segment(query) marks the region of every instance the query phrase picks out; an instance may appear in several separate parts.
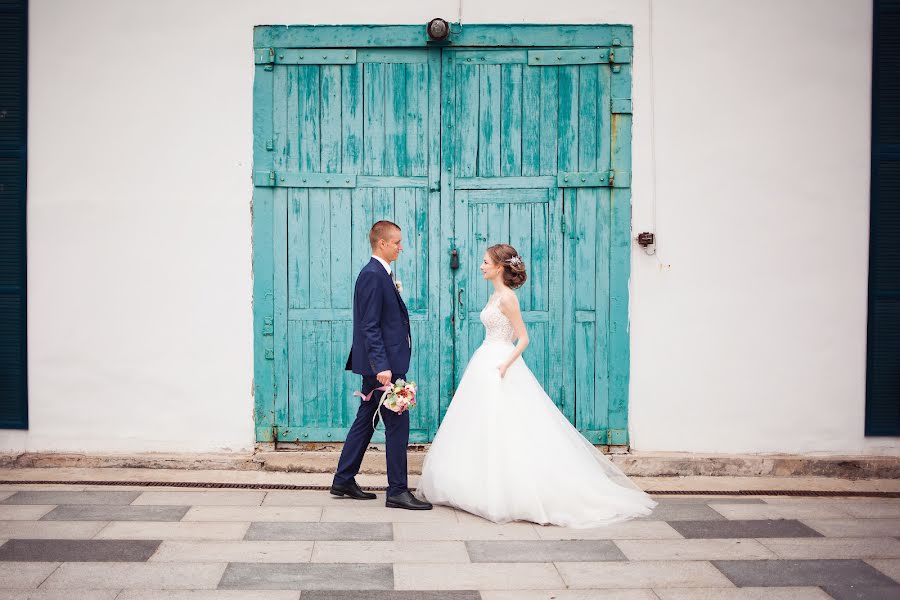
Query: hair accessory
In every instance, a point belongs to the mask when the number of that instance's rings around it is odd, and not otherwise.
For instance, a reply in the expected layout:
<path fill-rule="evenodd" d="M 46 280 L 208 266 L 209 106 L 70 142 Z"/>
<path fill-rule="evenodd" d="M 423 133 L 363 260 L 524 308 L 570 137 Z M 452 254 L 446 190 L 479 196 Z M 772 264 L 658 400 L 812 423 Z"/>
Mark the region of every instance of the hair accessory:
<path fill-rule="evenodd" d="M 507 264 L 511 265 L 512 266 L 518 266 L 522 264 L 522 259 L 518 256 L 514 256 L 509 259 L 508 258 Z"/>

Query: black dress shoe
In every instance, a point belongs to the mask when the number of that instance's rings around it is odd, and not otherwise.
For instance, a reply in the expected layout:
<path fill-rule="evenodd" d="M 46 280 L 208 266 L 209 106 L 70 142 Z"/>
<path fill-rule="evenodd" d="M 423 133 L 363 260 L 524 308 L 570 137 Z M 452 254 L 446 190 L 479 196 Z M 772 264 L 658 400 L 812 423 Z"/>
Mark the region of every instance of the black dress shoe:
<path fill-rule="evenodd" d="M 393 508 L 399 508 L 411 510 L 429 510 L 433 508 L 432 504 L 416 499 L 408 490 L 393 496 L 387 496 L 385 506 Z"/>
<path fill-rule="evenodd" d="M 355 481 L 352 481 L 347 484 L 342 485 L 333 483 L 330 489 L 332 495 L 341 497 L 346 496 L 356 499 L 364 500 L 376 499 L 376 494 L 363 491 L 356 483 Z"/>

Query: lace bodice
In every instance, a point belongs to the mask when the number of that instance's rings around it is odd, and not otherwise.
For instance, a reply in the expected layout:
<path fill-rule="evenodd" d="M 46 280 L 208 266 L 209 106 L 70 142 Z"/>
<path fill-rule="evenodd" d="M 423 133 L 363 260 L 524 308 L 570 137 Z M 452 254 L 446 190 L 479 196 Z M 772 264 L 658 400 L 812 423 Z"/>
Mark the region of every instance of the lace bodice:
<path fill-rule="evenodd" d="M 480 319 L 485 328 L 485 341 L 496 341 L 512 343 L 515 337 L 514 330 L 510 321 L 500 310 L 500 295 L 495 293 L 488 301 L 480 314 Z"/>

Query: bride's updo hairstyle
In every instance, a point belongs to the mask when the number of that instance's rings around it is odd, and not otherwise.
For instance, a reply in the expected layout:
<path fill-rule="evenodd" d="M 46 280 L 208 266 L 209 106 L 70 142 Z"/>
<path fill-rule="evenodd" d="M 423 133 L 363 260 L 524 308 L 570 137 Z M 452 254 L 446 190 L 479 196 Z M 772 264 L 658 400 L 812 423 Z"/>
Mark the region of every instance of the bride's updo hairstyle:
<path fill-rule="evenodd" d="M 513 289 L 519 288 L 526 282 L 527 278 L 525 263 L 518 254 L 515 248 L 507 244 L 497 244 L 488 248 L 487 252 L 495 264 L 503 265 L 503 280 L 505 285 Z"/>

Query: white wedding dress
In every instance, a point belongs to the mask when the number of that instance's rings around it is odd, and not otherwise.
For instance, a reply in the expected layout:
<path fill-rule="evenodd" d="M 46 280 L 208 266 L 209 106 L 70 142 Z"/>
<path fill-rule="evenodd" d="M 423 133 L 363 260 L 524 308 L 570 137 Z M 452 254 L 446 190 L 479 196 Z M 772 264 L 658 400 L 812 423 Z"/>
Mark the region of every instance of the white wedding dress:
<path fill-rule="evenodd" d="M 442 423 L 424 460 L 423 470 L 415 496 L 432 503 L 453 506 L 498 523 L 519 520 L 581 528 L 604 525 L 651 513 L 657 503 L 631 481 L 572 426 L 549 397 L 520 356 L 501 379 L 497 366 L 507 359 L 513 350 L 514 331 L 510 321 L 499 309 L 499 296 L 495 293 L 480 314 L 486 331 L 485 340 L 471 357 Z"/>

